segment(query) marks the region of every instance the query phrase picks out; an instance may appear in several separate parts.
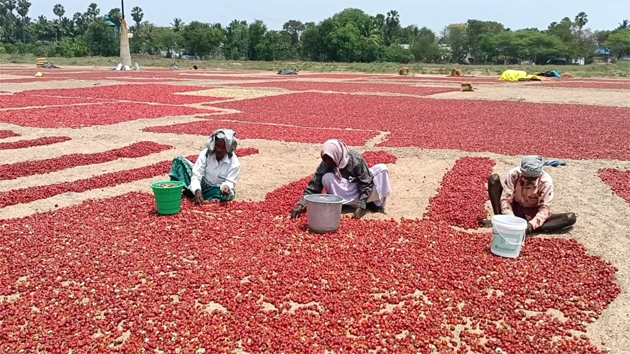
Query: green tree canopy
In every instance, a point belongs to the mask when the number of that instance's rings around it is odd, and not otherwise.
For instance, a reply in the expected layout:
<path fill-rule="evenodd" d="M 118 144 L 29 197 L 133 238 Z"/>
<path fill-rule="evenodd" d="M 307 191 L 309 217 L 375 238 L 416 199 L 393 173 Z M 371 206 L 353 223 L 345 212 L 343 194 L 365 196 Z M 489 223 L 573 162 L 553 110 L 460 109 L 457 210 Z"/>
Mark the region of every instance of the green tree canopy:
<path fill-rule="evenodd" d="M 616 58 L 630 54 L 627 48 L 627 32 L 630 28 L 628 20 L 618 20 L 611 23 L 615 30 L 595 31 L 589 28 L 588 14 L 582 12 L 559 19 L 544 29 L 532 28 L 509 30 L 501 22 L 470 19 L 462 23 L 446 24 L 438 37 L 431 29 L 415 24 L 402 24 L 403 11 L 393 9 L 386 12 L 372 14 L 358 8 L 347 8 L 317 22 L 304 23 L 298 19 L 288 17 L 281 28 L 269 28 L 261 19 L 251 23 L 237 18 L 225 25 L 218 23 L 209 24 L 198 21 L 186 23 L 179 17 L 166 26 L 158 26 L 145 19 L 145 14 L 139 6 L 131 8 L 133 36 L 130 46 L 133 53 L 156 54 L 162 52 L 168 55 L 185 51 L 204 58 L 223 58 L 233 60 L 295 60 L 300 59 L 320 61 L 365 62 L 391 61 L 405 63 L 414 61 L 434 63 L 443 62 L 468 62 L 480 64 L 505 63 L 519 63 L 526 60 L 542 64 L 553 58 L 591 60 L 598 53 L 597 47 L 609 47 Z M 114 7 L 103 16 L 97 3 L 90 3 L 84 12 L 77 12 L 68 18 L 63 3 L 57 3 L 45 14 L 36 14 L 35 19 L 30 18 L 31 0 L 0 0 L 0 52 L 28 52 L 55 55 L 108 55 L 116 52 L 107 43 L 115 36 L 123 18 L 120 9 Z M 102 33 L 95 33 L 104 23 L 111 25 Z M 29 45 L 16 45 L 22 41 Z"/>

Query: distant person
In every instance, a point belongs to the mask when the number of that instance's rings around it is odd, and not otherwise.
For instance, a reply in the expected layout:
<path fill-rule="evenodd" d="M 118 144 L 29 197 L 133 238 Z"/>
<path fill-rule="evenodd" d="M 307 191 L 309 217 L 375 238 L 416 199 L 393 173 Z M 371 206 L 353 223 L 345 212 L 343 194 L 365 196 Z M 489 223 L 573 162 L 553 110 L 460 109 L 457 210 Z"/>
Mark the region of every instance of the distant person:
<path fill-rule="evenodd" d="M 215 201 L 226 202 L 231 201 L 235 198 L 236 192 L 235 188 L 239 178 L 240 170 L 240 163 L 235 153 L 237 142 L 234 131 L 227 129 L 219 129 L 213 133 L 206 145 L 206 148 L 202 150 L 194 164 L 183 156 L 179 156 L 175 158 L 169 175 L 172 181 L 179 181 L 185 184 L 184 195 L 193 199 L 196 205 L 201 205 L 205 201 Z"/>
<path fill-rule="evenodd" d="M 46 62 L 44 65 L 44 67 L 50 69 L 48 68 L 53 68 L 58 69 L 59 67 L 54 64 L 50 62 Z"/>
<path fill-rule="evenodd" d="M 280 75 L 297 75 L 298 73 L 298 71 L 296 70 L 279 70 L 277 74 Z"/>
<path fill-rule="evenodd" d="M 391 193 L 391 188 L 387 166 L 383 164 L 378 164 L 369 169 L 364 157 L 359 152 L 348 149 L 345 143 L 340 140 L 333 139 L 325 142 L 321 148 L 321 157 L 322 161 L 316 170 L 315 174 L 305 190 L 303 195 L 321 194 L 324 188 L 327 193 L 344 198 L 344 204 L 355 207 L 353 218 L 358 219 L 362 218 L 369 210 L 373 212 L 384 212 L 387 198 Z M 306 210 L 304 197 L 290 213 L 291 218 L 297 218 Z"/>
<path fill-rule="evenodd" d="M 502 186 L 500 175 L 494 174 L 489 177 L 488 184 L 488 191 L 494 214 L 513 215 L 527 220 L 527 235 L 531 234 L 535 231 L 553 231 L 563 229 L 574 225 L 576 221 L 576 215 L 573 213 L 551 214 L 551 207 L 554 196 L 554 188 L 551 176 L 543 170 L 543 158 L 539 156 L 525 156 L 521 162 L 521 166 L 510 169 Z"/>

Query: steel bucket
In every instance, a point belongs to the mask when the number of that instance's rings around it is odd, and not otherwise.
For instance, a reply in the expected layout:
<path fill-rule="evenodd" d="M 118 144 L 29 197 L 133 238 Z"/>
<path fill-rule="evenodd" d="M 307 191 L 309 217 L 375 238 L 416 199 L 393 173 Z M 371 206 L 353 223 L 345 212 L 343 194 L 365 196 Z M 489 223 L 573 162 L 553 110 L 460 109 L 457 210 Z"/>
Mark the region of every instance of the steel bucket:
<path fill-rule="evenodd" d="M 340 225 L 341 215 L 344 199 L 338 196 L 327 194 L 313 194 L 313 195 L 304 196 L 308 220 L 308 227 L 312 232 L 324 234 L 325 233 L 333 233 L 337 231 Z"/>

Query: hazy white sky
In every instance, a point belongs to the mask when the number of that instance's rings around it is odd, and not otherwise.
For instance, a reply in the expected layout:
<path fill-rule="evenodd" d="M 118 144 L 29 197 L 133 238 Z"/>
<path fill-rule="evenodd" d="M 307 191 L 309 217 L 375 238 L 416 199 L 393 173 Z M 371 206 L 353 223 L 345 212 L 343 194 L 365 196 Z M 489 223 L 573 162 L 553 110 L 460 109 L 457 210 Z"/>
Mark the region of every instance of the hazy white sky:
<path fill-rule="evenodd" d="M 162 26 L 168 25 L 177 16 L 188 22 L 195 20 L 212 23 L 218 22 L 225 25 L 234 19 L 243 19 L 249 22 L 255 19 L 263 20 L 270 29 L 280 29 L 286 20 L 295 19 L 305 22 L 318 22 L 345 8 L 354 7 L 359 8 L 372 15 L 394 9 L 398 11 L 403 26 L 414 24 L 421 27 L 426 26 L 437 32 L 441 31 L 448 23 L 464 22 L 468 19 L 497 21 L 512 29 L 535 27 L 545 30 L 551 22 L 558 21 L 564 17 L 574 18 L 576 14 L 582 11 L 587 12 L 589 21 L 587 27 L 598 30 L 613 29 L 624 19 L 630 19 L 630 0 L 531 0 L 525 1 L 499 0 L 366 0 L 230 0 L 125 0 L 125 9 L 127 18 L 132 7 L 140 6 L 145 14 L 144 19 Z M 84 12 L 90 2 L 96 2 L 101 10 L 101 14 L 108 12 L 111 8 L 120 7 L 120 0 L 32 0 L 30 17 L 34 18 L 43 14 L 49 19 L 55 16 L 51 10 L 55 4 L 60 3 L 65 6 L 66 16 L 71 17 L 76 11 Z"/>

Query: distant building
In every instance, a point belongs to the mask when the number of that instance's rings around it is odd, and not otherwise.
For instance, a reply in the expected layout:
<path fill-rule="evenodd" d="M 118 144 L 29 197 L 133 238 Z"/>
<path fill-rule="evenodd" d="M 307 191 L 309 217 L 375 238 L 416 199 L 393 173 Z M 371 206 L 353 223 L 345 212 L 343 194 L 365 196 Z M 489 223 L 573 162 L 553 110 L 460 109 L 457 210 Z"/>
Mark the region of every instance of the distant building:
<path fill-rule="evenodd" d="M 571 62 L 572 64 L 577 65 L 585 65 L 585 58 L 579 58 L 577 59 L 572 59 Z"/>

